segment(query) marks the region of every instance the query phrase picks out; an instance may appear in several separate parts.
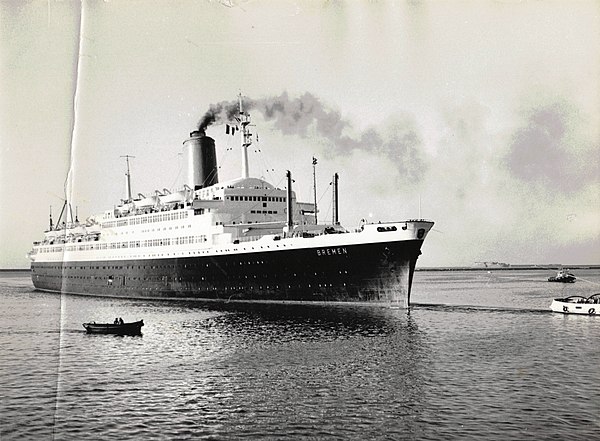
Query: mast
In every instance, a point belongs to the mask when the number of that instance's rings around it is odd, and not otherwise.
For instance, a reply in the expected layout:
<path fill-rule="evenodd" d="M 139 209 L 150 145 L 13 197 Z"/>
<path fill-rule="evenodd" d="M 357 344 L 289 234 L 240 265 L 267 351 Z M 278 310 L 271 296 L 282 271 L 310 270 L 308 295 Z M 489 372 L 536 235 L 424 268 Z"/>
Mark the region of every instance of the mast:
<path fill-rule="evenodd" d="M 319 224 L 318 223 L 317 216 L 317 197 L 316 176 L 316 170 L 317 160 L 314 156 L 312 159 L 313 172 L 314 192 L 314 207 L 315 225 Z"/>
<path fill-rule="evenodd" d="M 333 202 L 332 204 L 333 208 L 333 212 L 332 221 L 333 225 L 339 225 L 339 218 L 338 195 L 338 184 L 339 178 L 338 173 L 335 173 L 333 177 Z"/>
<path fill-rule="evenodd" d="M 131 202 L 132 200 L 131 182 L 130 169 L 129 162 L 129 158 L 135 158 L 135 156 L 128 155 L 124 155 L 119 157 L 121 157 L 127 158 L 126 159 L 127 168 L 126 177 L 126 194 L 127 198 L 126 202 Z"/>
<path fill-rule="evenodd" d="M 250 116 L 248 113 L 244 113 L 243 108 L 242 98 L 242 94 L 240 92 L 239 97 L 239 119 L 241 127 L 242 135 L 241 139 L 242 153 L 242 178 L 248 178 L 249 176 L 248 154 L 247 149 L 252 143 L 251 137 L 252 135 L 249 130 L 248 126 L 250 125 Z"/>
<path fill-rule="evenodd" d="M 52 211 L 52 206 L 50 205 L 49 222 L 49 230 L 51 231 L 53 230 L 53 226 Z"/>
<path fill-rule="evenodd" d="M 65 220 L 63 221 L 66 225 L 67 218 L 67 214 L 65 212 L 65 208 L 67 208 L 67 201 L 65 200 L 60 214 L 57 223 L 57 230 L 60 226 L 60 224 L 62 217 L 63 219 L 63 213 L 65 216 Z"/>
<path fill-rule="evenodd" d="M 293 229 L 293 215 L 292 192 L 292 180 L 291 173 L 288 169 L 286 172 L 287 184 L 287 222 L 286 224 L 287 234 L 291 236 Z"/>

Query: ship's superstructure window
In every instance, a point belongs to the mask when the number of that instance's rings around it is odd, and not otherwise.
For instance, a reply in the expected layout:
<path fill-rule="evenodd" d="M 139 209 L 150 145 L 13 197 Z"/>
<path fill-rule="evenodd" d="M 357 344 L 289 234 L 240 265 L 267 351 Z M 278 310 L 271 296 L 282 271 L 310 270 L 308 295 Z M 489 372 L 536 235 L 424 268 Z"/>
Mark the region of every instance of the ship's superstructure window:
<path fill-rule="evenodd" d="M 172 238 L 167 238 L 138 241 L 129 241 L 106 243 L 100 243 L 76 245 L 69 245 L 65 247 L 41 247 L 34 251 L 37 253 L 45 253 L 69 251 L 82 251 L 116 249 L 150 247 L 160 246 L 181 245 L 199 243 L 207 243 L 207 235 L 198 235 L 196 236 L 183 236 Z"/>
<path fill-rule="evenodd" d="M 101 224 L 103 228 L 111 228 L 132 225 L 137 225 L 149 223 L 169 221 L 184 219 L 188 217 L 187 211 L 183 210 L 178 211 L 137 216 L 129 218 L 121 219 L 114 221 L 102 222 Z"/>
<path fill-rule="evenodd" d="M 226 200 L 234 201 L 255 202 L 286 202 L 287 197 L 264 196 L 249 196 L 229 195 L 231 196 L 226 196 Z"/>

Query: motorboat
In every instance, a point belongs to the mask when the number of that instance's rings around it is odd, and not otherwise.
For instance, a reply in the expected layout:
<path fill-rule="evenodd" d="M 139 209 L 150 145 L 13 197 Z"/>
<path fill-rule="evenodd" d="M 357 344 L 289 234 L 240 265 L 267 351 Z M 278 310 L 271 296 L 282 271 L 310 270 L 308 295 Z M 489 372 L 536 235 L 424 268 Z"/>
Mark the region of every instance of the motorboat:
<path fill-rule="evenodd" d="M 573 283 L 576 281 L 576 277 L 566 269 L 561 269 L 563 270 L 558 271 L 557 275 L 548 278 L 548 281 L 551 282 Z"/>
<path fill-rule="evenodd" d="M 600 292 L 587 297 L 575 295 L 563 298 L 554 299 L 550 307 L 552 311 L 565 314 L 595 315 L 600 313 Z"/>

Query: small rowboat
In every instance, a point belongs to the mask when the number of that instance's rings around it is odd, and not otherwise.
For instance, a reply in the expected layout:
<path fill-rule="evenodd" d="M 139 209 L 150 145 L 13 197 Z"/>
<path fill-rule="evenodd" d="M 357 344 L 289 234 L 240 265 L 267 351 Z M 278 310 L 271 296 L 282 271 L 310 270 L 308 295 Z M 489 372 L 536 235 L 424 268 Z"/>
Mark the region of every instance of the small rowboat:
<path fill-rule="evenodd" d="M 593 315 L 600 314 L 600 293 L 597 293 L 589 297 L 578 296 L 576 295 L 565 298 L 553 300 L 550 308 L 554 312 L 570 314 Z"/>
<path fill-rule="evenodd" d="M 141 334 L 141 328 L 144 324 L 142 320 L 134 322 L 128 323 L 97 323 L 93 322 L 89 323 L 84 323 L 83 326 L 86 329 L 87 333 L 102 334 L 132 335 L 137 335 Z"/>

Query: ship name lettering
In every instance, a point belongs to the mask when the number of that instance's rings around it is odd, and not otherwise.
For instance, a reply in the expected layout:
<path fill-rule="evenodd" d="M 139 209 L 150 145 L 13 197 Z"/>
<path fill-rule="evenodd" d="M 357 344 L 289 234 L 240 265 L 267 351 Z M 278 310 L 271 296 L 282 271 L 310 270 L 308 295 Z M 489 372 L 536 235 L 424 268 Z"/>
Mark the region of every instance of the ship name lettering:
<path fill-rule="evenodd" d="M 336 248 L 328 248 L 318 249 L 316 250 L 317 256 L 324 256 L 339 255 L 343 255 L 348 254 L 346 248 L 344 247 L 338 247 Z"/>

